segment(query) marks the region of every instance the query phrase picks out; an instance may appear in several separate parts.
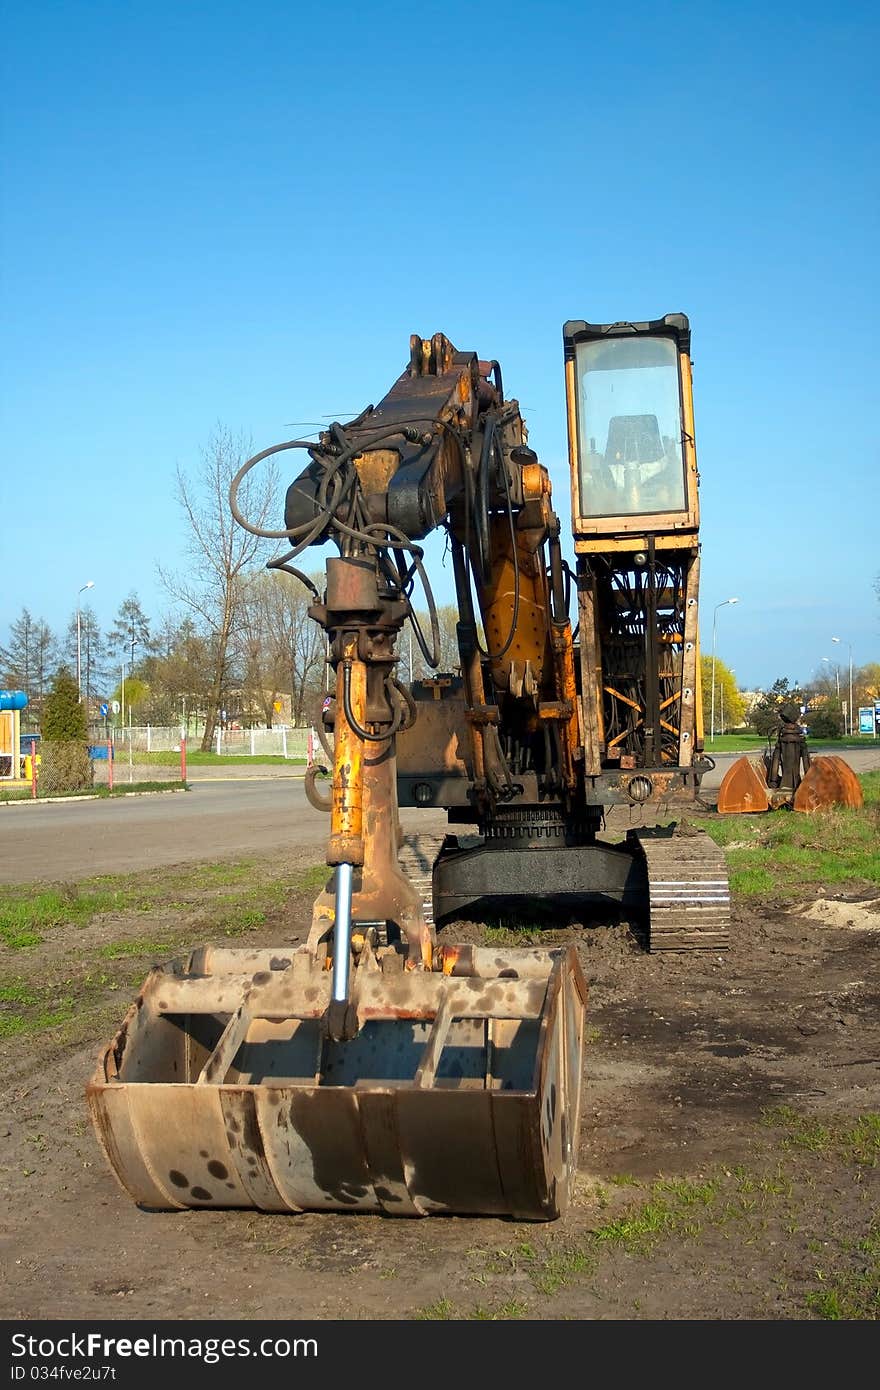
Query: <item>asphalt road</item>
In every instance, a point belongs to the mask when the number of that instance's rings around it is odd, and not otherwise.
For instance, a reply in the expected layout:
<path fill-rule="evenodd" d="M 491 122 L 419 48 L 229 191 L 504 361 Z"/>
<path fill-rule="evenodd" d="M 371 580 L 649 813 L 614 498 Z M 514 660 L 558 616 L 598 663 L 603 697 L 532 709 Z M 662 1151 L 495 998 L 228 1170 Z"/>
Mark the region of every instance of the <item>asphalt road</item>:
<path fill-rule="evenodd" d="M 322 860 L 329 820 L 306 802 L 301 771 L 258 772 L 249 766 L 225 777 L 194 769 L 191 790 L 96 800 L 0 804 L 0 883 L 72 880 L 95 874 L 122 873 L 175 864 L 265 854 L 314 850 L 315 862 Z M 442 834 L 446 824 L 444 813 L 409 811 L 402 814 L 404 828 Z M 880 749 L 847 750 L 845 758 L 857 772 L 880 767 Z M 716 789 L 734 754 L 717 756 L 717 768 L 704 779 L 704 789 Z"/>
<path fill-rule="evenodd" d="M 204 780 L 193 783 L 191 790 L 129 796 L 105 800 L 93 799 L 14 803 L 0 806 L 0 883 L 72 880 L 91 875 L 129 872 L 175 864 L 292 851 L 314 849 L 316 863 L 323 859 L 329 817 L 314 810 L 305 799 L 301 777 L 274 777 L 261 780 Z M 420 829 L 442 834 L 446 817 L 439 812 L 411 813 Z"/>

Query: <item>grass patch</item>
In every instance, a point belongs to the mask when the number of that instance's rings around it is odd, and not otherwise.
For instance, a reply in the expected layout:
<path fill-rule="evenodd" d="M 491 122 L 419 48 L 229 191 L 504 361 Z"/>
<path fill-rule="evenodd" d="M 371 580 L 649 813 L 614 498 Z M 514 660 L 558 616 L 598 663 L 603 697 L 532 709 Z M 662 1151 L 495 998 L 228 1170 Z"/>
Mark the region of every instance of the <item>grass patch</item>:
<path fill-rule="evenodd" d="M 774 877 L 770 870 L 762 867 L 757 864 L 751 864 L 736 866 L 731 862 L 729 874 L 730 887 L 732 892 L 745 897 L 766 897 L 775 889 L 776 885 Z"/>
<path fill-rule="evenodd" d="M 648 1184 L 617 1216 L 592 1230 L 575 1245 L 556 1246 L 551 1238 L 483 1251 L 486 1273 L 477 1275 L 477 1283 L 486 1284 L 490 1277 L 527 1278 L 537 1293 L 550 1298 L 569 1286 L 599 1278 L 617 1253 L 650 1262 L 660 1242 L 699 1240 L 704 1233 L 728 1230 L 724 1238 L 753 1244 L 765 1242 L 769 1252 L 777 1246 L 779 1229 L 804 1242 L 804 1249 L 825 1261 L 823 1268 L 815 1268 L 816 1283 L 800 1306 L 802 1315 L 826 1318 L 880 1318 L 880 1232 L 875 1211 L 869 1209 L 865 1236 L 836 1244 L 828 1241 L 828 1211 L 816 1202 L 816 1181 L 830 1163 L 847 1168 L 876 1167 L 880 1158 L 880 1115 L 872 1113 L 854 1117 L 804 1115 L 785 1105 L 763 1112 L 764 1131 L 774 1131 L 768 1145 L 759 1146 L 770 1162 L 754 1171 L 743 1164 L 731 1169 L 720 1166 L 698 1181 L 661 1179 Z M 618 1188 L 639 1184 L 627 1174 L 610 1182 Z M 847 1181 L 842 1171 L 831 1175 L 834 1185 Z M 466 1316 L 486 1316 L 486 1308 L 479 1306 Z M 797 1204 L 807 1200 L 807 1210 Z"/>
<path fill-rule="evenodd" d="M 163 791 L 189 791 L 188 783 L 178 780 L 149 781 L 115 782 L 112 791 L 106 783 L 99 783 L 87 788 L 71 791 L 41 789 L 38 783 L 38 794 L 36 800 L 57 799 L 110 799 L 128 795 Z M 17 802 L 33 800 L 30 786 L 24 788 L 4 791 L 0 795 L 0 802 L 10 801 Z"/>
<path fill-rule="evenodd" d="M 732 733 L 716 734 L 714 741 L 705 736 L 705 751 L 710 754 L 721 752 L 763 752 L 767 747 L 767 737 L 754 731 Z M 826 750 L 837 753 L 847 749 L 862 749 L 873 746 L 873 740 L 855 737 L 842 737 L 838 739 L 808 739 L 811 754 Z"/>
<path fill-rule="evenodd" d="M 537 1291 L 546 1295 L 551 1295 L 568 1285 L 578 1275 L 591 1272 L 595 1267 L 596 1262 L 594 1253 L 588 1248 L 571 1247 L 563 1250 L 554 1252 L 537 1263 L 530 1276 Z"/>
<path fill-rule="evenodd" d="M 241 861 L 197 865 L 162 873 L 150 871 L 127 875 L 97 877 L 77 883 L 28 886 L 0 885 L 0 941 L 10 950 L 22 950 L 39 945 L 53 928 L 73 925 L 84 926 L 106 913 L 127 914 L 164 908 L 172 912 L 202 911 L 205 920 L 198 930 L 208 929 L 232 937 L 255 931 L 265 924 L 271 912 L 280 910 L 291 892 L 315 892 L 325 884 L 330 872 L 326 866 L 312 866 L 289 875 L 268 877 L 264 867 L 252 858 Z M 111 947 L 118 952 L 126 943 L 112 942 Z M 185 930 L 190 937 L 194 929 L 190 923 Z M 133 942 L 130 954 L 139 954 Z"/>
<path fill-rule="evenodd" d="M 849 1255 L 854 1268 L 828 1271 L 818 1266 L 815 1272 L 817 1286 L 806 1293 L 806 1307 L 816 1317 L 823 1320 L 880 1320 L 880 1228 L 876 1223 L 871 1226 L 866 1237 L 856 1243 Z"/>
<path fill-rule="evenodd" d="M 707 734 L 705 741 L 705 751 L 710 754 L 721 752 L 739 752 L 762 751 L 766 744 L 766 739 L 755 731 L 745 733 L 727 734 L 717 734 L 714 740 L 710 739 Z"/>
<path fill-rule="evenodd" d="M 167 959 L 176 947 L 172 940 L 157 941 L 146 939 L 130 939 L 107 943 L 99 948 L 97 954 L 99 958 L 111 961 L 132 958 L 150 958 L 158 962 Z"/>
<path fill-rule="evenodd" d="M 187 766 L 293 765 L 307 765 L 305 757 L 285 757 L 281 755 L 220 754 L 187 748 L 186 757 Z M 166 766 L 180 766 L 180 753 L 176 750 L 161 750 L 153 752 L 138 752 L 135 756 L 135 763 L 140 764 Z M 116 763 L 121 763 L 122 759 L 118 758 Z"/>
<path fill-rule="evenodd" d="M 42 1031 L 69 1020 L 73 1015 L 79 999 L 70 988 L 72 981 L 67 981 L 57 986 L 37 986 L 19 979 L 6 977 L 0 980 L 0 1040 Z"/>
<path fill-rule="evenodd" d="M 837 807 L 810 816 L 783 809 L 755 815 L 693 818 L 726 853 L 732 890 L 743 896 L 803 896 L 803 892 L 857 881 L 880 885 L 880 852 L 877 847 L 880 828 L 880 773 L 869 773 L 860 777 L 866 804 L 861 809 Z"/>
<path fill-rule="evenodd" d="M 264 861 L 253 858 L 241 861 L 205 864 L 116 876 L 97 876 L 78 884 L 0 885 L 0 944 L 0 959 L 16 962 L 15 973 L 0 974 L 0 1037 L 7 1060 L 19 1057 L 14 1049 L 19 1038 L 32 1037 L 30 1050 L 52 1055 L 112 1033 L 151 966 L 188 953 L 194 945 L 247 935 L 264 928 L 271 914 L 283 914 L 292 893 L 312 893 L 328 876 L 327 866 L 313 866 L 279 875 Z M 49 953 L 33 950 L 55 929 L 100 924 L 104 915 L 103 940 L 72 934 Z M 139 934 L 133 913 L 152 913 Z M 129 919 L 116 929 L 116 917 Z"/>
<path fill-rule="evenodd" d="M 92 788 L 94 794 L 101 798 L 108 798 L 148 792 L 167 791 L 189 791 L 188 783 L 181 780 L 166 780 L 162 781 L 143 781 L 128 783 L 115 783 L 112 790 L 104 784 Z"/>
<path fill-rule="evenodd" d="M 447 1320 L 456 1319 L 460 1316 L 454 1304 L 446 1298 L 441 1298 L 430 1304 L 416 1310 L 412 1315 L 415 1320 Z"/>
<path fill-rule="evenodd" d="M 513 1299 L 501 1304 L 488 1307 L 478 1304 L 468 1316 L 470 1320 L 514 1320 L 528 1316 L 528 1304 L 519 1300 Z"/>
<path fill-rule="evenodd" d="M 302 871 L 297 875 L 294 881 L 294 886 L 297 891 L 304 892 L 318 892 L 325 887 L 333 871 L 326 865 L 317 865 Z"/>
<path fill-rule="evenodd" d="M 791 1107 L 779 1106 L 764 1111 L 762 1117 L 764 1125 L 783 1130 L 783 1149 L 796 1149 L 819 1155 L 828 1155 L 852 1166 L 876 1168 L 880 1162 L 880 1114 L 871 1112 L 859 1116 L 854 1120 L 828 1120 L 802 1115 Z"/>
<path fill-rule="evenodd" d="M 860 775 L 859 780 L 862 786 L 865 805 L 875 805 L 880 804 L 880 771 L 872 771 Z"/>
<path fill-rule="evenodd" d="M 113 891 L 98 890 L 81 892 L 75 884 L 25 895 L 4 889 L 0 895 L 0 938 L 12 951 L 40 944 L 46 931 L 59 925 L 74 924 L 83 925 L 99 913 L 120 910 L 123 896 Z"/>
<path fill-rule="evenodd" d="M 508 946 L 514 947 L 522 944 L 523 937 L 526 933 L 526 929 L 518 929 L 497 925 L 484 927 L 484 939 L 486 945 L 499 947 Z"/>

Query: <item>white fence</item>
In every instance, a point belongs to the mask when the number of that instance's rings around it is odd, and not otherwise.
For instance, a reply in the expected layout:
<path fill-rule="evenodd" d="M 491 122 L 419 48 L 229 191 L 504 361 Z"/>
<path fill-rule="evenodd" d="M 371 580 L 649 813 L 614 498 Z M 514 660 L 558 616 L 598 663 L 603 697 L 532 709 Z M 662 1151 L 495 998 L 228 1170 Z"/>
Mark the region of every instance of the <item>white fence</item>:
<path fill-rule="evenodd" d="M 212 744 L 212 751 L 226 755 L 255 756 L 278 756 L 290 759 L 309 759 L 310 740 L 316 745 L 316 737 L 309 728 L 285 728 L 223 729 L 218 726 Z M 132 754 L 171 751 L 179 751 L 183 729 L 179 726 L 156 726 L 145 725 L 112 730 L 117 759 L 131 750 Z M 189 732 L 186 736 L 187 749 L 191 751 L 200 748 L 203 730 Z M 103 741 L 107 736 L 102 732 L 97 736 Z"/>

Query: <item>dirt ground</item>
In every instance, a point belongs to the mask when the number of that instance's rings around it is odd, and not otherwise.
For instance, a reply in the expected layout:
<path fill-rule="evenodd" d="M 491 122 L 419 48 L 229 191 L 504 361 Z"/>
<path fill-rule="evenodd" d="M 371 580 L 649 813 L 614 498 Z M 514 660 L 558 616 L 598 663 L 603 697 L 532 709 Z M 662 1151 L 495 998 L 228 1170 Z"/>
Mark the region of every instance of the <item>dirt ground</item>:
<path fill-rule="evenodd" d="M 73 1318 L 532 1319 L 789 1319 L 880 1316 L 877 1283 L 880 1232 L 880 900 L 863 885 L 793 906 L 735 906 L 730 950 L 720 955 L 648 955 L 628 927 L 574 924 L 522 943 L 576 941 L 590 989 L 579 1176 L 575 1201 L 561 1220 L 547 1224 L 451 1217 L 410 1220 L 333 1214 L 267 1215 L 255 1211 L 160 1213 L 139 1210 L 117 1186 L 90 1130 L 82 1091 L 111 1020 L 120 1021 L 128 1000 L 121 991 L 69 1028 L 9 1039 L 1 1048 L 6 1108 L 0 1124 L 5 1230 L 0 1241 L 3 1319 Z M 75 937 L 78 950 L 150 931 L 142 913 L 57 929 L 34 951 L 50 971 Z M 285 944 L 304 939 L 313 893 L 300 889 L 246 943 Z M 191 919 L 194 945 L 210 937 L 205 917 Z M 461 925 L 456 934 L 479 938 L 482 929 Z"/>

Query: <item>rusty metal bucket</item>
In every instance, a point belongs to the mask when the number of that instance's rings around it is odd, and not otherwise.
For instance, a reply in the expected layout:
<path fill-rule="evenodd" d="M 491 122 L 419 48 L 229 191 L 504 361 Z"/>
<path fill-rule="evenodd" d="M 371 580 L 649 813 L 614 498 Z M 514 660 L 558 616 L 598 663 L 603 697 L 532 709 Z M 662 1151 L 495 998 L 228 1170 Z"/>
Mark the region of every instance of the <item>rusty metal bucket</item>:
<path fill-rule="evenodd" d="M 852 768 L 838 755 L 821 755 L 813 758 L 810 765 L 794 796 L 793 807 L 795 811 L 810 813 L 836 806 L 859 808 L 864 804 L 861 786 Z"/>
<path fill-rule="evenodd" d="M 309 954 L 203 948 L 185 960 L 153 969 L 86 1089 L 92 1120 L 108 1161 L 133 1200 L 151 1208 L 255 1207 L 268 1211 L 341 1210 L 413 1216 L 437 1213 L 482 1214 L 541 1220 L 558 1217 L 569 1199 L 577 1158 L 586 985 L 574 949 L 498 951 L 467 946 L 438 953 L 446 972 L 405 970 L 399 954 L 371 955 L 356 970 L 353 991 L 360 1031 L 350 1042 L 327 1040 L 320 1022 L 330 999 L 329 972 Z"/>
<path fill-rule="evenodd" d="M 771 807 L 763 764 L 743 756 L 732 763 L 725 774 L 718 791 L 717 810 L 719 814 L 735 814 L 765 812 Z"/>

